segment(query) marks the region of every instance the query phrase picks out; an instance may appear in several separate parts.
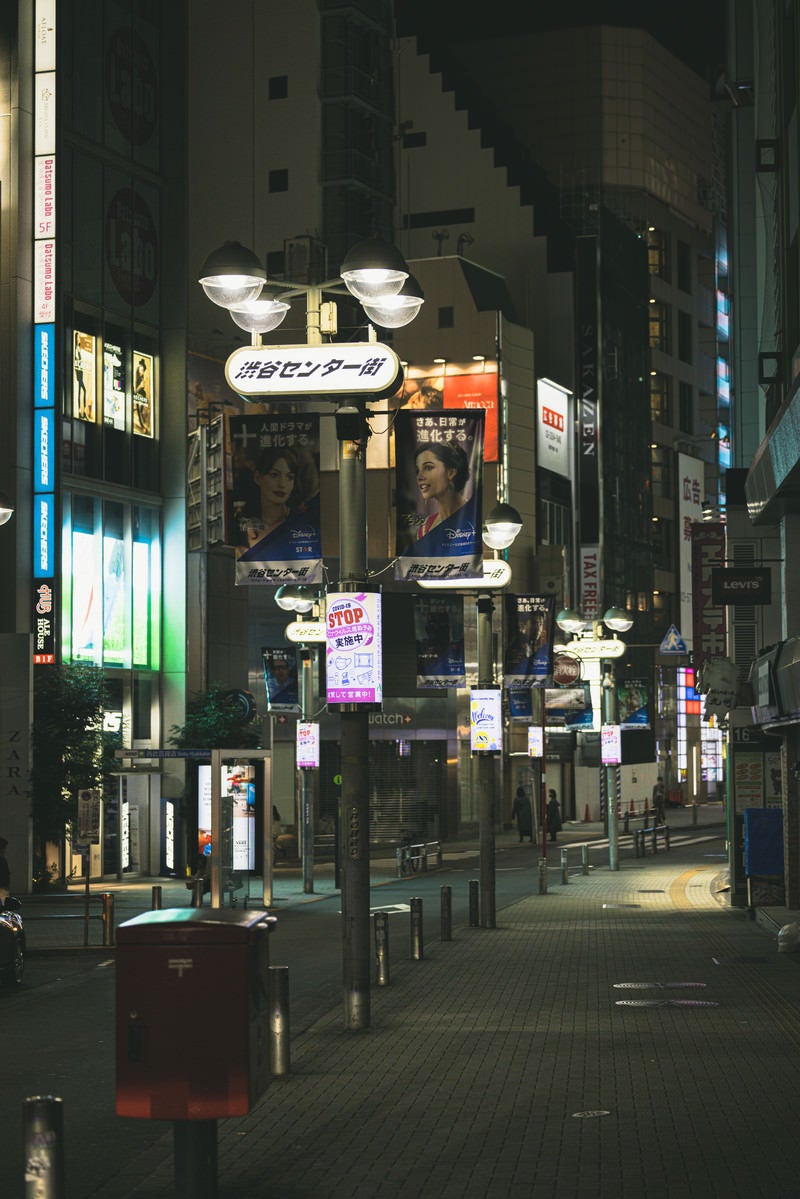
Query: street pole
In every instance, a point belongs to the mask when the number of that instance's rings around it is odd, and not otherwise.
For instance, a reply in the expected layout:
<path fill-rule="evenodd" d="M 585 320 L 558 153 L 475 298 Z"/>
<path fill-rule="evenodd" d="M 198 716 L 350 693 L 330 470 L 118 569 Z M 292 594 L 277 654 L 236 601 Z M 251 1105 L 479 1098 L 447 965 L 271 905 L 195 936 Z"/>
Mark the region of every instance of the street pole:
<path fill-rule="evenodd" d="M 616 872 L 619 868 L 619 854 L 616 786 L 617 768 L 614 764 L 608 764 L 601 768 L 605 771 L 605 783 L 609 852 L 609 869 Z M 603 723 L 608 724 L 617 724 L 616 690 L 613 664 L 608 661 L 603 664 L 603 678 L 602 682 L 603 698 Z"/>
<path fill-rule="evenodd" d="M 370 1028 L 371 948 L 369 874 L 369 774 L 368 770 L 369 738 L 368 713 L 363 704 L 341 705 L 341 826 L 340 830 L 343 972 L 345 1029 L 355 1031 Z M 365 588 L 367 576 L 366 445 L 364 441 L 341 440 L 339 458 L 340 587 L 342 591 L 360 591 Z"/>
<path fill-rule="evenodd" d="M 308 768 L 304 768 L 299 771 L 300 777 L 300 796 L 302 843 L 302 872 L 304 893 L 311 894 L 314 890 L 313 874 L 314 870 L 314 856 L 312 794 Z M 310 707 L 312 663 L 311 651 L 303 646 L 300 651 L 300 663 L 301 667 L 299 695 L 300 703 L 300 718 L 303 722 L 307 721 Z"/>
<path fill-rule="evenodd" d="M 492 756 L 486 752 L 479 752 L 478 757 L 479 816 L 479 873 L 480 895 L 480 923 L 483 928 L 496 928 L 495 842 L 494 825 L 494 764 Z M 477 611 L 478 687 L 483 688 L 491 687 L 493 682 L 492 621 L 493 604 L 491 594 L 477 598 Z"/>

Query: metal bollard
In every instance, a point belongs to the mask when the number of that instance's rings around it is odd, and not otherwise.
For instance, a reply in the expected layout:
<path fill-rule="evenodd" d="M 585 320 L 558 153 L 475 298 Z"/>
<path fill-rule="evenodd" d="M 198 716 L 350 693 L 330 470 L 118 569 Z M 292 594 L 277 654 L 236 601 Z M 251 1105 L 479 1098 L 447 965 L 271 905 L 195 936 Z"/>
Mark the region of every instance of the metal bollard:
<path fill-rule="evenodd" d="M 103 946 L 113 946 L 115 942 L 114 911 L 114 896 L 110 893 L 104 893 L 102 897 L 103 906 L 102 909 L 102 942 Z"/>
<path fill-rule="evenodd" d="M 423 960 L 422 898 L 414 896 L 410 901 L 411 959 L 417 961 Z"/>
<path fill-rule="evenodd" d="M 192 901 L 191 906 L 197 908 L 203 906 L 204 882 L 203 878 L 193 879 L 192 894 Z"/>
<path fill-rule="evenodd" d="M 560 853 L 561 879 L 562 884 L 569 884 L 568 861 L 568 852 L 567 848 L 561 848 Z"/>
<path fill-rule="evenodd" d="M 387 912 L 375 912 L 374 917 L 375 973 L 375 981 L 378 986 L 387 986 L 390 982 L 389 936 L 389 917 Z"/>
<path fill-rule="evenodd" d="M 25 1199 L 65 1199 L 63 1128 L 63 1114 L 62 1099 L 52 1096 L 31 1096 L 23 1101 L 24 1175 Z"/>
<path fill-rule="evenodd" d="M 442 886 L 440 892 L 440 937 L 441 941 L 452 941 L 452 891 L 450 886 Z"/>
<path fill-rule="evenodd" d="M 590 872 L 589 863 L 589 846 L 585 844 L 581 847 L 582 853 L 581 851 L 582 873 L 587 876 Z"/>
<path fill-rule="evenodd" d="M 665 849 L 668 853 L 670 850 L 670 831 L 668 826 L 665 826 Z"/>
<path fill-rule="evenodd" d="M 479 927 L 479 880 L 470 880 L 469 885 L 469 927 Z"/>
<path fill-rule="evenodd" d="M 268 989 L 270 1044 L 270 1068 L 273 1075 L 284 1075 L 290 1073 L 290 1024 L 289 1001 L 289 968 L 285 966 L 269 966 L 268 971 Z"/>
<path fill-rule="evenodd" d="M 539 862 L 539 894 L 546 894 L 548 881 L 547 872 L 547 861 L 543 857 Z"/>
<path fill-rule="evenodd" d="M 152 891 L 151 910 L 162 910 L 162 885 L 152 885 Z"/>

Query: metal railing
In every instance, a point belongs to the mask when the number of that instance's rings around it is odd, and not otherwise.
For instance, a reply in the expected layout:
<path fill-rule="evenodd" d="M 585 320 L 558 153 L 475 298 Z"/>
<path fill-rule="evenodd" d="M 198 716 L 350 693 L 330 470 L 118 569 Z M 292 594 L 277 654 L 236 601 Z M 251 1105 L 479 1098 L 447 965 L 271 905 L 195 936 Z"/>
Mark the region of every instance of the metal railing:
<path fill-rule="evenodd" d="M 439 841 L 404 844 L 396 848 L 397 877 L 402 878 L 434 868 L 441 867 L 443 858 L 441 845 Z"/>
<path fill-rule="evenodd" d="M 26 927 L 36 921 L 81 921 L 83 925 L 82 947 L 90 947 L 90 922 L 99 921 L 101 925 L 101 946 L 113 946 L 115 942 L 114 915 L 114 895 L 108 892 L 98 894 L 47 894 L 26 896 L 24 900 L 23 920 Z M 39 907 L 39 911 L 30 911 Z"/>

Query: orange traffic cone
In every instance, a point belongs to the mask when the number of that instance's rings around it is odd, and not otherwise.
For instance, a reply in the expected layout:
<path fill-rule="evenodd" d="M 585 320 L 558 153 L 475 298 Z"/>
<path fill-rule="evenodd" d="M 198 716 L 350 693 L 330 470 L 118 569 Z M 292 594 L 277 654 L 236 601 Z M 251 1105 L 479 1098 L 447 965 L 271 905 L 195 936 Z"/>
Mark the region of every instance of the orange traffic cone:
<path fill-rule="evenodd" d="M 590 814 L 589 805 L 587 802 L 585 809 L 584 822 L 590 822 Z"/>

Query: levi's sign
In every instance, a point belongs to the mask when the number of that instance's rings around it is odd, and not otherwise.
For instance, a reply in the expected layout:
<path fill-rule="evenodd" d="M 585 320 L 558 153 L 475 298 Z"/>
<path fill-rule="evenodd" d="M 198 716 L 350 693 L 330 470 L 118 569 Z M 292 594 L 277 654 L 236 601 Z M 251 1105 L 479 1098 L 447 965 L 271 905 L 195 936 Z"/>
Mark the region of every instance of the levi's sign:
<path fill-rule="evenodd" d="M 403 369 L 393 349 L 379 343 L 331 343 L 319 345 L 243 347 L 233 352 L 226 362 L 225 372 L 228 385 L 244 398 L 268 395 L 330 395 L 363 393 L 375 396 L 393 395 L 403 381 Z"/>
<path fill-rule="evenodd" d="M 717 606 L 741 604 L 767 604 L 771 602 L 771 574 L 769 569 L 739 568 L 711 568 L 712 604 Z"/>

